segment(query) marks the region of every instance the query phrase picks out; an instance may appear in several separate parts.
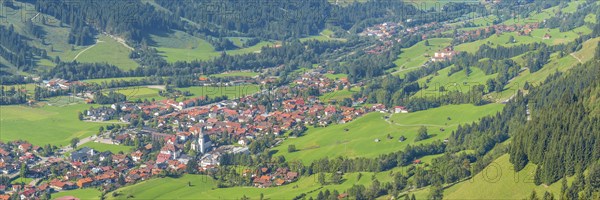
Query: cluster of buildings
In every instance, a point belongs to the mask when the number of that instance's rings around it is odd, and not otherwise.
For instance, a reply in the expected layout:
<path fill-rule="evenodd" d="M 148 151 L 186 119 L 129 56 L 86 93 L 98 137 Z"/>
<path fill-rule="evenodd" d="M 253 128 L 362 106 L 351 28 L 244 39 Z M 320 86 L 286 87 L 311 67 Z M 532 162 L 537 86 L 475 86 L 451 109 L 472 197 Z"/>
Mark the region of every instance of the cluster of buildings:
<path fill-rule="evenodd" d="M 384 23 L 378 24 L 371 27 L 366 28 L 361 35 L 367 36 L 371 36 L 379 38 L 390 38 L 400 30 L 402 26 L 401 23 L 398 23 L 386 22 Z"/>
<path fill-rule="evenodd" d="M 460 32 L 454 37 L 458 40 L 462 42 L 466 42 L 473 41 L 479 39 L 484 36 L 486 37 L 492 34 L 501 35 L 499 34 L 506 33 L 515 32 L 521 36 L 529 36 L 533 30 L 538 29 L 540 25 L 539 23 L 530 23 L 522 25 L 520 24 L 516 24 L 510 25 L 500 24 L 494 25 L 479 29 L 467 31 Z"/>
<path fill-rule="evenodd" d="M 248 169 L 244 170 L 243 176 L 252 176 L 253 185 L 256 187 L 263 188 L 270 187 L 274 185 L 278 186 L 283 185 L 287 183 L 295 181 L 299 176 L 298 172 L 291 171 L 287 168 L 278 168 L 272 171 L 270 168 L 264 167 L 253 171 Z"/>
<path fill-rule="evenodd" d="M 85 83 L 77 81 L 69 81 L 64 79 L 56 78 L 46 81 L 47 80 L 42 81 L 44 86 L 50 90 L 51 91 L 63 90 L 67 90 L 70 89 L 71 86 L 76 85 L 85 85 Z"/>
<path fill-rule="evenodd" d="M 451 47 L 447 47 L 440 51 L 436 52 L 435 52 L 433 56 L 431 56 L 431 61 L 435 62 L 442 61 L 451 60 L 453 56 L 457 54 L 457 52 L 453 50 L 454 49 L 450 46 Z"/>

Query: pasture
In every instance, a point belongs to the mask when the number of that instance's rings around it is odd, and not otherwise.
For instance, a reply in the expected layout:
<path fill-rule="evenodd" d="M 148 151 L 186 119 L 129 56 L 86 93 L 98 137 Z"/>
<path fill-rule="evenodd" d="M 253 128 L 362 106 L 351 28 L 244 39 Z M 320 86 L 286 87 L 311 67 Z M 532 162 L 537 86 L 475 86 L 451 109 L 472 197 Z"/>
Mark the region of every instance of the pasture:
<path fill-rule="evenodd" d="M 336 185 L 331 184 L 329 185 L 321 186 L 318 181 L 316 175 L 305 177 L 301 177 L 298 181 L 288 184 L 282 186 L 266 188 L 246 187 L 217 188 L 215 181 L 208 177 L 203 175 L 185 175 L 179 178 L 158 178 L 143 182 L 116 190 L 118 196 L 113 197 L 112 193 L 107 195 L 107 199 L 126 199 L 129 195 L 134 199 L 232 199 L 239 199 L 245 195 L 251 199 L 259 199 L 261 192 L 264 196 L 264 199 L 291 199 L 300 194 L 305 193 L 309 197 L 315 198 L 319 192 L 327 189 L 331 190 L 338 190 L 341 194 L 354 184 L 362 184 L 367 186 L 371 184 L 371 178 L 373 175 L 382 183 L 390 182 L 391 178 L 388 171 L 379 173 L 363 172 L 360 180 L 357 173 L 346 173 L 343 177 L 343 183 Z M 189 181 L 192 186 L 188 186 Z"/>
<path fill-rule="evenodd" d="M 549 45 L 555 45 L 567 43 L 573 41 L 581 34 L 587 34 L 592 31 L 586 26 L 582 26 L 566 32 L 560 32 L 557 28 L 553 29 L 536 29 L 532 31 L 530 36 L 523 35 L 519 35 L 515 32 L 506 32 L 499 35 L 493 35 L 485 39 L 472 42 L 465 43 L 455 46 L 455 51 L 464 51 L 469 53 L 473 53 L 479 50 L 479 47 L 485 44 L 494 47 L 501 45 L 507 47 L 515 45 L 537 43 L 541 42 L 545 43 Z M 547 34 L 552 37 L 548 39 L 544 39 L 544 36 Z M 509 41 L 511 35 L 515 41 Z"/>
<path fill-rule="evenodd" d="M 109 78 L 95 79 L 91 79 L 85 80 L 82 82 L 91 83 L 101 84 L 104 83 L 109 83 L 112 81 L 128 81 L 139 80 L 147 77 L 121 77 L 119 78 Z"/>
<path fill-rule="evenodd" d="M 540 197 L 545 191 L 552 192 L 556 198 L 559 198 L 561 185 L 559 181 L 548 186 L 544 185 L 535 186 L 533 178 L 537 165 L 529 163 L 525 168 L 516 173 L 513 166 L 509 161 L 509 155 L 507 154 L 500 157 L 490 164 L 481 172 L 470 179 L 464 181 L 445 189 L 444 194 L 444 199 L 490 199 L 491 196 L 495 199 L 520 199 L 528 197 L 534 189 Z M 573 178 L 568 178 L 568 182 L 571 182 Z"/>
<path fill-rule="evenodd" d="M 579 62 L 575 57 L 568 55 L 561 57 L 556 53 L 551 55 L 550 60 L 543 68 L 535 72 L 536 73 L 531 73 L 528 69 L 522 72 L 516 77 L 511 80 L 504 88 L 504 90 L 501 94 L 496 93 L 492 93 L 493 98 L 499 100 L 499 101 L 508 99 L 513 95 L 519 90 L 523 89 L 525 82 L 527 82 L 535 86 L 539 85 L 542 82 L 550 75 L 558 71 L 565 72 L 577 65 Z M 574 54 L 581 55 L 585 55 L 579 51 Z M 519 62 L 520 57 L 513 58 L 518 62 Z"/>
<path fill-rule="evenodd" d="M 276 152 L 274 156 L 282 155 L 291 161 L 301 161 L 305 164 L 320 158 L 341 156 L 354 157 L 374 157 L 381 154 L 403 150 L 406 145 L 421 144 L 444 139 L 460 124 L 469 123 L 487 115 L 494 114 L 502 109 L 503 104 L 490 104 L 481 106 L 466 105 L 450 105 L 412 113 L 402 114 L 391 114 L 370 113 L 346 124 L 337 124 L 322 128 L 309 128 L 303 136 L 296 138 L 288 138 L 280 145 L 274 148 Z M 426 126 L 431 138 L 414 143 L 418 128 L 422 126 Z M 287 152 L 288 145 L 295 145 L 298 151 L 291 153 Z M 401 142 L 397 139 L 401 136 L 405 136 L 408 140 Z M 393 139 L 387 139 L 388 133 Z M 383 117 L 390 117 L 388 122 Z M 374 142 L 377 138 L 380 142 Z"/>
<path fill-rule="evenodd" d="M 152 46 L 156 47 L 159 52 L 168 62 L 201 60 L 208 60 L 212 58 L 220 56 L 223 52 L 215 50 L 213 46 L 205 40 L 180 31 L 173 31 L 175 32 L 158 35 L 151 35 L 153 43 Z M 255 45 L 250 47 L 226 51 L 227 54 L 232 55 L 260 52 L 261 48 L 265 46 L 274 45 L 274 42 L 262 41 Z M 238 39 L 235 39 L 234 42 Z"/>
<path fill-rule="evenodd" d="M 85 200 L 95 200 L 100 199 L 101 193 L 99 190 L 91 188 L 87 188 L 85 189 L 67 190 L 56 193 L 52 193 L 51 198 L 51 199 L 55 199 L 60 197 L 69 196 L 73 196 L 80 199 Z"/>
<path fill-rule="evenodd" d="M 260 89 L 259 85 L 254 85 L 250 84 L 250 85 L 226 86 L 195 86 L 184 88 L 175 88 L 182 91 L 188 91 L 193 94 L 194 97 L 204 96 L 213 97 L 226 96 L 230 99 L 233 99 L 253 94 L 259 91 Z"/>
<path fill-rule="evenodd" d="M 215 77 L 253 77 L 259 75 L 259 73 L 248 71 L 234 71 L 230 72 L 225 72 L 223 73 L 210 75 L 210 76 Z"/>
<path fill-rule="evenodd" d="M 330 29 L 325 29 L 318 34 L 320 35 L 314 35 L 298 39 L 302 42 L 312 40 L 324 41 L 328 41 L 335 40 L 344 42 L 347 41 L 346 39 L 342 38 L 337 38 L 333 37 L 333 31 L 329 30 Z"/>
<path fill-rule="evenodd" d="M 128 101 L 144 100 L 145 99 L 152 100 L 150 99 L 161 100 L 166 99 L 166 97 L 160 96 L 158 92 L 159 92 L 160 89 L 156 88 L 152 88 L 145 86 L 136 86 L 134 87 L 116 88 L 112 89 L 108 89 L 104 90 L 106 94 L 107 93 L 111 90 L 122 94 L 126 96 Z"/>
<path fill-rule="evenodd" d="M 319 97 L 320 100 L 324 102 L 335 101 L 339 102 L 345 99 L 346 98 L 352 98 L 352 95 L 357 92 L 358 92 L 359 88 L 352 88 L 349 90 L 345 89 L 331 92 L 323 94 Z"/>
<path fill-rule="evenodd" d="M 88 142 L 84 144 L 77 147 L 77 149 L 80 149 L 84 147 L 92 148 L 93 149 L 100 152 L 110 151 L 114 154 L 116 154 L 120 152 L 128 153 L 132 151 L 133 147 L 131 146 L 119 145 L 113 144 L 109 144 L 93 142 Z"/>
<path fill-rule="evenodd" d="M 8 106 L 0 106 L 0 140 L 5 141 L 20 140 L 18 139 L 26 140 L 35 145 L 41 146 L 47 144 L 51 144 L 59 146 L 64 145 L 68 145 L 70 140 L 75 137 L 86 137 L 97 133 L 99 127 L 107 124 L 79 121 L 77 113 L 96 105 L 89 105 L 81 103 L 67 103 L 66 102 L 51 102 L 57 105 L 62 104 L 65 106 L 57 106 L 43 105 L 39 107 L 32 107 L 16 105 Z"/>
<path fill-rule="evenodd" d="M 448 38 L 432 38 L 427 40 L 429 42 L 429 46 L 425 46 L 425 41 L 422 41 L 408 48 L 404 48 L 398 57 L 399 58 L 393 62 L 397 66 L 395 73 L 402 74 L 414 69 L 416 69 L 420 67 L 427 62 L 434 53 L 450 45 L 452 39 Z"/>
<path fill-rule="evenodd" d="M 123 70 L 131 70 L 137 68 L 139 64 L 129 58 L 131 50 L 126 47 L 114 39 L 105 35 L 100 35 L 96 43 L 88 48 L 82 50 L 78 53 L 74 59 L 79 62 L 86 63 L 107 63 L 118 67 Z"/>
<path fill-rule="evenodd" d="M 467 75 L 464 69 L 455 73 L 450 76 L 448 76 L 451 66 L 440 70 L 436 73 L 422 78 L 418 80 L 419 85 L 423 86 L 427 85 L 429 88 L 420 91 L 414 95 L 414 97 L 433 96 L 438 95 L 442 95 L 449 91 L 458 91 L 466 93 L 466 92 L 470 91 L 471 87 L 477 85 L 485 85 L 487 80 L 495 78 L 498 74 L 493 74 L 487 75 L 480 69 L 476 67 L 472 67 L 470 68 L 472 72 L 467 76 Z M 441 87 L 444 87 L 444 92 L 440 91 Z M 429 83 L 426 79 L 430 79 Z"/>
<path fill-rule="evenodd" d="M 337 80 L 342 78 L 346 78 L 349 76 L 346 74 L 341 74 L 343 73 L 336 74 L 332 74 L 328 73 L 324 75 L 326 77 L 333 80 Z"/>

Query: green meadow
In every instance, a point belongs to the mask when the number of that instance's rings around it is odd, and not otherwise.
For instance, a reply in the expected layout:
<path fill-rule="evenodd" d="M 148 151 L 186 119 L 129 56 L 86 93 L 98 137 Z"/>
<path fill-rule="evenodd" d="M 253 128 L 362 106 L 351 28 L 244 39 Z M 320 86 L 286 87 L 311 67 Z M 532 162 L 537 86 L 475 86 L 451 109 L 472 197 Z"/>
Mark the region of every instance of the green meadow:
<path fill-rule="evenodd" d="M 231 71 L 233 72 L 228 72 L 217 74 L 210 75 L 210 76 L 215 77 L 253 77 L 259 75 L 259 73 L 248 71 Z"/>
<path fill-rule="evenodd" d="M 85 80 L 82 82 L 91 83 L 101 84 L 107 82 L 105 83 L 109 83 L 112 81 L 126 81 L 139 80 L 147 77 L 122 77 L 118 78 L 109 78 L 95 79 L 91 79 Z"/>
<path fill-rule="evenodd" d="M 450 45 L 452 39 L 448 38 L 433 38 L 426 40 L 429 41 L 429 46 L 425 46 L 425 41 L 422 41 L 408 48 L 404 48 L 398 57 L 398 59 L 394 61 L 394 64 L 399 67 L 393 69 L 397 70 L 395 73 L 403 74 L 409 71 L 420 67 L 427 62 L 434 53 Z"/>
<path fill-rule="evenodd" d="M 515 172 L 513 165 L 509 161 L 509 155 L 507 154 L 500 157 L 490 164 L 482 171 L 470 179 L 463 181 L 444 190 L 444 199 L 491 199 L 490 197 L 497 199 L 522 199 L 528 197 L 534 189 L 540 197 L 547 191 L 553 193 L 555 198 L 559 198 L 561 183 L 559 181 L 550 185 L 542 185 L 536 186 L 533 181 L 536 165 L 529 163 L 522 171 Z M 568 178 L 570 183 L 572 178 Z"/>
<path fill-rule="evenodd" d="M 127 153 L 132 151 L 133 146 L 128 146 L 112 144 L 108 144 L 93 142 L 88 142 L 84 144 L 77 147 L 79 149 L 86 147 L 91 148 L 97 151 L 102 152 L 109 151 L 115 154 L 121 152 Z"/>
<path fill-rule="evenodd" d="M 27 185 L 32 181 L 34 180 L 31 178 L 27 178 L 19 177 L 11 181 L 11 184 L 19 184 L 23 183 L 23 184 Z"/>
<path fill-rule="evenodd" d="M 131 50 L 126 47 L 114 39 L 105 35 L 101 35 L 97 41 L 94 45 L 79 52 L 76 61 L 84 63 L 106 63 L 114 65 L 118 67 L 123 70 L 129 70 L 134 69 L 138 67 L 138 63 L 128 57 L 131 51 Z"/>
<path fill-rule="evenodd" d="M 573 53 L 572 56 L 577 58 L 581 60 L 582 63 L 584 63 L 592 59 L 594 55 L 595 50 L 598 45 L 598 42 L 600 42 L 600 36 L 599 38 L 595 38 L 585 41 L 582 45 L 582 49 L 578 51 Z"/>
<path fill-rule="evenodd" d="M 186 91 L 190 92 L 193 96 L 187 98 L 197 97 L 202 96 L 215 97 L 226 96 L 230 99 L 233 99 L 248 95 L 255 93 L 260 90 L 260 86 L 251 84 L 249 85 L 227 86 L 195 86 L 179 88 L 173 88 L 181 91 Z M 107 89 L 103 91 L 107 93 L 111 90 L 125 95 L 128 100 L 132 101 L 148 99 L 163 100 L 167 98 L 159 95 L 159 91 L 163 90 L 162 86 L 138 86 L 136 87 L 117 88 L 111 89 Z"/>
<path fill-rule="evenodd" d="M 513 95 L 519 90 L 523 89 L 525 82 L 527 82 L 534 85 L 538 85 L 546 79 L 550 75 L 558 71 L 565 72 L 577 65 L 579 62 L 575 57 L 568 55 L 559 58 L 558 53 L 552 54 L 549 62 L 543 68 L 539 70 L 532 74 L 529 69 L 527 69 L 514 78 L 504 87 L 504 91 L 500 94 L 496 93 L 491 94 L 494 99 L 499 100 L 505 100 L 509 98 Z M 520 62 L 520 58 L 514 58 L 516 62 Z M 584 54 L 576 52 L 575 54 L 584 55 Z"/>
<path fill-rule="evenodd" d="M 288 184 L 282 186 L 266 188 L 246 187 L 217 188 L 215 181 L 208 177 L 203 175 L 185 175 L 179 178 L 158 178 L 143 182 L 116 190 L 117 196 L 113 197 L 112 193 L 107 195 L 107 199 L 212 199 L 239 199 L 245 195 L 251 199 L 258 199 L 262 193 L 265 199 L 291 199 L 298 195 L 305 193 L 307 198 L 311 197 L 315 198 L 319 192 L 327 189 L 331 190 L 338 190 L 341 194 L 348 189 L 354 184 L 362 184 L 367 186 L 371 184 L 371 177 L 374 176 L 382 183 L 391 182 L 390 170 L 382 173 L 362 172 L 362 177 L 358 179 L 358 173 L 346 173 L 343 177 L 343 183 L 336 185 L 332 184 L 321 186 L 318 181 L 316 175 L 305 177 L 301 177 L 298 181 Z M 188 187 L 188 181 L 192 185 Z"/>
<path fill-rule="evenodd" d="M 51 198 L 51 199 L 55 199 L 61 197 L 68 196 L 72 196 L 78 198 L 82 200 L 95 200 L 100 199 L 101 193 L 99 190 L 90 188 L 86 188 L 88 189 L 83 189 L 69 190 L 63 191 L 56 193 L 52 193 Z"/>
<path fill-rule="evenodd" d="M 392 114 L 388 122 L 383 118 L 391 114 L 371 113 L 345 124 L 337 124 L 322 128 L 310 128 L 303 136 L 296 138 L 288 138 L 280 146 L 273 148 L 276 152 L 275 156 L 282 155 L 288 160 L 301 161 L 305 163 L 325 157 L 347 156 L 352 157 L 373 157 L 382 154 L 403 150 L 407 144 L 421 144 L 444 139 L 460 124 L 472 122 L 484 116 L 494 114 L 502 109 L 503 104 L 490 104 L 482 106 L 466 105 L 451 105 L 412 113 L 400 114 Z M 421 126 L 427 126 L 431 138 L 414 143 L 418 130 Z M 287 152 L 288 145 L 295 145 L 298 151 L 291 153 Z M 408 139 L 402 143 L 398 141 L 399 136 L 404 136 Z M 388 134 L 394 138 L 387 139 Z M 374 142 L 377 138 L 380 142 Z"/>
<path fill-rule="evenodd" d="M 327 41 L 335 40 L 344 42 L 347 40 L 343 38 L 337 38 L 333 37 L 333 31 L 329 30 L 330 29 L 326 29 L 322 31 L 321 31 L 319 35 L 315 35 L 302 38 L 298 39 L 302 42 L 310 40 Z"/>
<path fill-rule="evenodd" d="M 107 124 L 79 121 L 77 113 L 96 105 L 89 105 L 81 103 L 71 103 L 67 104 L 68 100 L 61 100 L 64 102 L 51 102 L 57 105 L 64 104 L 64 106 L 55 106 L 45 105 L 38 107 L 32 107 L 16 105 L 8 106 L 0 106 L 0 140 L 5 141 L 20 140 L 18 139 L 26 140 L 36 145 L 43 145 L 47 144 L 60 145 L 67 145 L 73 137 L 83 138 L 97 133 L 99 127 Z"/>
<path fill-rule="evenodd" d="M 164 56 L 168 62 L 201 60 L 207 60 L 219 56 L 224 52 L 216 51 L 212 45 L 205 40 L 180 31 L 173 31 L 175 32 L 158 35 L 151 35 L 152 40 L 160 55 Z M 227 51 L 225 53 L 232 55 L 250 53 L 260 52 L 261 48 L 265 46 L 274 45 L 274 42 L 270 42 L 262 41 L 255 45 L 254 46 Z M 239 39 L 235 39 L 234 42 Z"/>
<path fill-rule="evenodd" d="M 248 84 L 250 85 L 227 86 L 196 86 L 184 88 L 175 88 L 182 91 L 188 91 L 193 94 L 194 97 L 203 96 L 215 97 L 222 96 L 228 96 L 229 99 L 232 99 L 250 95 L 259 91 L 260 87 L 258 85 Z"/>
<path fill-rule="evenodd" d="M 338 102 L 341 101 L 346 98 L 352 98 L 352 95 L 357 92 L 358 88 L 352 88 L 349 90 L 345 89 L 331 92 L 323 94 L 319 97 L 320 100 L 324 102 L 328 102 L 333 100 Z"/>
<path fill-rule="evenodd" d="M 134 87 L 118 88 L 105 90 L 105 92 L 112 90 L 116 92 L 120 93 L 126 96 L 128 100 L 132 101 L 148 99 L 149 100 L 153 99 L 158 100 L 167 99 L 164 97 L 159 95 L 159 93 L 158 93 L 160 89 L 156 88 L 150 88 L 146 86 L 136 86 L 138 87 Z"/>
<path fill-rule="evenodd" d="M 343 73 L 337 74 L 330 74 L 328 73 L 324 75 L 326 77 L 330 79 L 335 80 L 343 78 L 347 78 L 349 76 L 346 74 L 341 74 Z"/>
<path fill-rule="evenodd" d="M 429 75 L 418 80 L 419 83 L 422 87 L 426 84 L 429 88 L 422 90 L 414 95 L 416 97 L 437 95 L 441 95 L 448 91 L 455 91 L 468 92 L 472 86 L 479 85 L 485 85 L 487 80 L 495 78 L 497 74 L 486 75 L 482 70 L 476 67 L 472 67 L 470 68 L 472 72 L 467 76 L 464 69 L 455 73 L 454 72 L 451 76 L 447 76 L 452 66 L 440 70 L 435 74 Z M 446 91 L 442 92 L 439 91 L 442 86 Z M 428 82 L 426 80 L 430 78 L 432 79 Z"/>
<path fill-rule="evenodd" d="M 566 32 L 560 32 L 559 29 L 536 29 L 531 32 L 531 36 L 518 35 L 516 32 L 508 32 L 497 35 L 495 34 L 485 39 L 472 42 L 465 43 L 455 46 L 455 51 L 463 51 L 467 52 L 472 53 L 476 52 L 482 44 L 486 44 L 492 47 L 496 47 L 497 45 L 501 45 L 506 47 L 515 45 L 537 43 L 541 42 L 545 43 L 549 45 L 555 45 L 567 43 L 575 40 L 581 34 L 587 34 L 592 31 L 586 26 L 582 26 Z M 551 39 L 542 39 L 547 34 L 551 35 Z M 509 42 L 510 36 L 512 36 L 515 40 L 515 42 Z"/>

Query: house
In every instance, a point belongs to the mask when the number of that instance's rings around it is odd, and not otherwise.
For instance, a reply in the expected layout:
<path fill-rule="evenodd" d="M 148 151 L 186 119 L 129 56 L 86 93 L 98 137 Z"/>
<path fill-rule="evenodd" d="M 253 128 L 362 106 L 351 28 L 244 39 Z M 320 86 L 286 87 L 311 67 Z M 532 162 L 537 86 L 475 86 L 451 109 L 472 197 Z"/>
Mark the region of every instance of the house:
<path fill-rule="evenodd" d="M 31 144 L 27 143 L 23 143 L 19 145 L 18 148 L 20 150 L 24 152 L 27 152 L 32 146 Z"/>
<path fill-rule="evenodd" d="M 394 112 L 397 113 L 408 113 L 408 109 L 402 106 L 395 106 L 394 108 Z"/>
<path fill-rule="evenodd" d="M 240 145 L 246 146 L 248 143 L 246 139 L 243 138 L 237 141 L 239 142 L 236 142 Z"/>
<path fill-rule="evenodd" d="M 77 182 L 77 186 L 80 188 L 83 188 L 91 186 L 93 182 L 93 179 L 88 177 L 88 178 L 79 179 Z"/>
<path fill-rule="evenodd" d="M 138 151 L 135 152 L 131 154 L 131 157 L 134 162 L 138 162 L 141 161 L 143 154 L 142 152 L 138 150 Z"/>
<path fill-rule="evenodd" d="M 339 194 L 337 198 L 340 199 L 344 199 L 348 198 L 348 194 L 346 193 L 341 193 L 343 194 Z"/>
<path fill-rule="evenodd" d="M 65 190 L 74 189 L 76 185 L 71 182 L 64 182 L 57 179 L 55 179 L 50 182 L 50 187 L 56 190 Z"/>
<path fill-rule="evenodd" d="M 432 56 L 431 61 L 435 62 L 438 61 L 450 60 L 456 53 L 450 48 L 451 49 L 447 48 L 445 50 L 437 52 L 435 52 L 433 58 Z"/>
<path fill-rule="evenodd" d="M 72 153 L 71 154 L 71 159 L 72 161 L 76 161 L 85 162 L 89 160 L 96 154 L 95 150 L 92 149 L 88 147 L 84 147 Z"/>
<path fill-rule="evenodd" d="M 544 40 L 549 39 L 553 38 L 552 37 L 550 34 L 546 33 L 543 37 Z"/>
<path fill-rule="evenodd" d="M 421 160 L 417 159 L 418 160 L 414 160 L 413 163 L 414 164 L 421 164 Z"/>

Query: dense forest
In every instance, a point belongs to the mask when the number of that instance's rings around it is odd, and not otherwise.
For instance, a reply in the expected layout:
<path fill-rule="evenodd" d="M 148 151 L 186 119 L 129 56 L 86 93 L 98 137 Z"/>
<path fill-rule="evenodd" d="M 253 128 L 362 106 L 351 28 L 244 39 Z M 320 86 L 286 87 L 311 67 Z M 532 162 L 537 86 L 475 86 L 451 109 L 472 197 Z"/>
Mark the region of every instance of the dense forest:
<path fill-rule="evenodd" d="M 538 165 L 539 180 L 543 183 L 548 184 L 558 181 L 565 176 L 573 176 L 577 170 L 583 170 L 600 159 L 599 149 L 600 145 L 600 125 L 597 98 L 600 93 L 599 81 L 597 77 L 600 72 L 597 62 L 592 62 L 571 71 L 565 76 L 556 75 L 552 76 L 541 86 L 532 91 L 528 96 L 528 107 L 532 119 L 514 131 L 515 138 L 511 150 L 511 161 L 517 170 L 522 169 L 529 161 Z"/>
<path fill-rule="evenodd" d="M 11 24 L 8 28 L 0 25 L 0 57 L 2 57 L 6 60 L 11 64 L 22 70 L 26 71 L 32 69 L 35 65 L 36 55 L 39 58 L 43 58 L 47 57 L 45 50 L 40 49 L 30 46 L 27 42 L 26 37 L 19 34 L 15 31 L 13 26 Z"/>
<path fill-rule="evenodd" d="M 36 10 L 55 17 L 62 23 L 70 25 L 71 29 L 69 36 L 69 43 L 79 45 L 89 45 L 95 42 L 93 39 L 97 31 L 99 31 L 115 34 L 134 41 L 139 41 L 150 31 L 166 31 L 183 27 L 183 23 L 176 17 L 163 12 L 158 11 L 151 5 L 142 3 L 141 1 L 125 1 L 113 0 L 93 1 L 89 0 L 77 1 L 53 0 L 23 0 L 35 4 Z"/>

